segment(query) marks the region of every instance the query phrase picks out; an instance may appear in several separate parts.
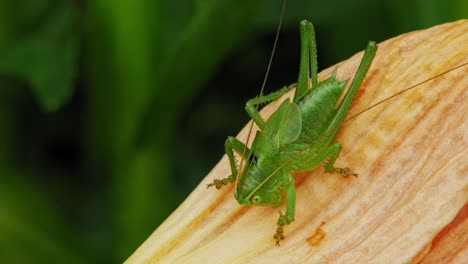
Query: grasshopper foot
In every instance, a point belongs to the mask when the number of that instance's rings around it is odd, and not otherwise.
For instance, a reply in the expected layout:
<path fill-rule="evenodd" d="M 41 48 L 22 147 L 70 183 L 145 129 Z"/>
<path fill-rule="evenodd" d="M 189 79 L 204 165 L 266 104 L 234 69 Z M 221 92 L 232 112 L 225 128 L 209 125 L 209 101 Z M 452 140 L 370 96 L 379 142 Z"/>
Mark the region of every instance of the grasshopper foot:
<path fill-rule="evenodd" d="M 220 189 L 223 185 L 223 181 L 219 179 L 215 179 L 214 178 L 213 183 L 211 183 L 207 184 L 207 188 L 214 186 L 215 186 L 216 189 Z"/>
<path fill-rule="evenodd" d="M 280 245 L 280 241 L 285 239 L 285 237 L 283 233 L 284 231 L 283 227 L 288 224 L 292 222 L 295 219 L 291 219 L 289 218 L 280 211 L 280 216 L 277 223 L 278 226 L 276 230 L 276 234 L 272 237 L 276 240 L 276 244 L 274 245 L 278 246 Z"/>
<path fill-rule="evenodd" d="M 220 189 L 223 185 L 227 185 L 227 184 L 235 181 L 235 177 L 232 175 L 231 175 L 226 178 L 220 179 L 214 179 L 212 183 L 207 184 L 207 188 L 214 186 L 215 186 L 216 189 Z"/>
<path fill-rule="evenodd" d="M 275 233 L 274 238 L 276 241 L 275 245 L 278 246 L 280 246 L 280 241 L 285 239 L 285 236 L 283 234 L 283 227 L 279 226 L 278 226 L 276 231 L 276 235 Z"/>
<path fill-rule="evenodd" d="M 358 174 L 351 171 L 350 168 L 337 168 L 330 166 L 329 167 L 328 164 L 325 167 L 325 172 L 329 173 L 333 173 L 335 172 L 339 173 L 344 177 L 346 178 L 350 176 L 358 177 Z"/>
<path fill-rule="evenodd" d="M 334 168 L 336 172 L 340 173 L 343 177 L 347 177 L 351 176 L 358 177 L 358 174 L 351 171 L 350 168 Z"/>

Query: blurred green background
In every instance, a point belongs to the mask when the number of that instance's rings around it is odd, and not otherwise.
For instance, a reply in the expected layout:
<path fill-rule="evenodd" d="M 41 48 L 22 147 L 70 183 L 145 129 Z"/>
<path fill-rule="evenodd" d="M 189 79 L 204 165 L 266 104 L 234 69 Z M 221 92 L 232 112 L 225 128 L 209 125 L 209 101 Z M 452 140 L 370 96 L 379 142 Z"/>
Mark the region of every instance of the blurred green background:
<path fill-rule="evenodd" d="M 222 156 L 224 139 L 229 135 L 235 135 L 248 120 L 243 108 L 245 101 L 258 93 L 268 61 L 281 8 L 281 1 L 239 0 L 126 0 L 63 1 L 31 0 L 0 0 L 0 263 L 117 263 L 125 260 L 191 192 Z M 394 1 L 358 0 L 301 1 L 288 0 L 285 19 L 266 92 L 294 82 L 297 77 L 299 46 L 298 22 L 305 17 L 315 23 L 319 53 L 319 67 L 324 68 L 347 58 L 364 48 L 368 40 L 382 41 L 405 32 L 468 17 L 468 2 L 464 0 L 398 0 Z"/>

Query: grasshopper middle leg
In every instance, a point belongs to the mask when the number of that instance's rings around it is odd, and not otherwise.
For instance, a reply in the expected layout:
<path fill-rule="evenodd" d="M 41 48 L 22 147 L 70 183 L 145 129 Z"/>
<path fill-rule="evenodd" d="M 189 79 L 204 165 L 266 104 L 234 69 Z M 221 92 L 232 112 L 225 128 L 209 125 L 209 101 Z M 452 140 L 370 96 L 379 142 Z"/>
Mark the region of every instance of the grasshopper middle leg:
<path fill-rule="evenodd" d="M 272 101 L 280 97 L 290 90 L 293 86 L 292 84 L 291 86 L 285 87 L 277 91 L 276 91 L 264 96 L 254 98 L 247 101 L 245 109 L 246 111 L 252 119 L 258 126 L 261 130 L 262 130 L 265 124 L 265 122 L 261 117 L 256 106 L 258 105 L 267 103 Z"/>

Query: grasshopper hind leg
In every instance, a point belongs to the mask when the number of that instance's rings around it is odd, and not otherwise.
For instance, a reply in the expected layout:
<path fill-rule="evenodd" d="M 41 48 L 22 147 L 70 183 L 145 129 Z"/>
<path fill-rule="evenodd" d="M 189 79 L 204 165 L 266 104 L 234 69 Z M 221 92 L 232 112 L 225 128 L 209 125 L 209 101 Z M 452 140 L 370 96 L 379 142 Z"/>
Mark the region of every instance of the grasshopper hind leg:
<path fill-rule="evenodd" d="M 350 168 L 344 167 L 346 168 L 340 168 L 334 167 L 334 164 L 342 149 L 342 147 L 339 143 L 335 143 L 331 145 L 325 150 L 325 152 L 329 158 L 325 165 L 325 172 L 329 173 L 333 173 L 335 172 L 339 173 L 343 176 L 346 177 L 353 176 L 357 177 L 359 175 L 358 174 L 351 171 Z"/>

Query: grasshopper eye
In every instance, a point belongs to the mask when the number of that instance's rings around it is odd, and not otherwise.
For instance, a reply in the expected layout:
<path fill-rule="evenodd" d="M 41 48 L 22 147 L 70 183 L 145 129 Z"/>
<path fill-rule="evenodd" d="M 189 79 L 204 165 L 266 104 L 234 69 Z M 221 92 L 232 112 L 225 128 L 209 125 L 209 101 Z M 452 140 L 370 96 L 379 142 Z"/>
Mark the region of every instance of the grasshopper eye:
<path fill-rule="evenodd" d="M 253 155 L 249 157 L 249 161 L 254 165 L 257 163 L 257 157 Z"/>
<path fill-rule="evenodd" d="M 260 196 L 259 195 L 255 195 L 252 199 L 252 203 L 254 204 L 258 204 L 261 203 L 262 200 Z"/>

